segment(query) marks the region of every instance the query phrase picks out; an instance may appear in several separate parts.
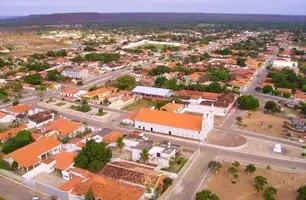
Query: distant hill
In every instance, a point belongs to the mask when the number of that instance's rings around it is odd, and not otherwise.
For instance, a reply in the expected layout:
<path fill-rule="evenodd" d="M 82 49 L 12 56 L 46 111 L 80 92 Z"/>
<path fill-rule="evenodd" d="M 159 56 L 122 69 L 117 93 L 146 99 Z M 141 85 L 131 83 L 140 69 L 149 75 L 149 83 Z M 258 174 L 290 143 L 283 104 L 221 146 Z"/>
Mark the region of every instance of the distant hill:
<path fill-rule="evenodd" d="M 144 22 L 148 21 L 171 22 L 175 21 L 178 22 L 185 22 L 192 21 L 203 22 L 216 23 L 237 22 L 260 23 L 283 23 L 287 22 L 291 23 L 306 23 L 306 16 L 273 15 L 237 14 L 219 14 L 197 13 L 108 13 L 57 13 L 56 14 L 38 15 L 31 15 L 23 17 L 19 17 L 10 19 L 1 19 L 0 24 L 18 24 L 29 25 L 52 24 L 77 23 L 89 23 L 96 22 L 94 23 L 113 22 Z"/>

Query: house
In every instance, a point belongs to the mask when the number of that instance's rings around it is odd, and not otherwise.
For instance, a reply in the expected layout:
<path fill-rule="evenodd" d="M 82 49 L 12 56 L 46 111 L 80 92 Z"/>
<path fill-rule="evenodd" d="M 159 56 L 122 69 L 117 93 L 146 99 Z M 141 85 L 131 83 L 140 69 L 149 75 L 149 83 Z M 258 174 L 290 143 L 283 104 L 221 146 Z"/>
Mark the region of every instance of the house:
<path fill-rule="evenodd" d="M 183 104 L 171 103 L 167 103 L 167 104 L 161 107 L 160 110 L 166 111 L 169 112 L 179 113 L 184 107 L 184 105 Z"/>
<path fill-rule="evenodd" d="M 172 145 L 170 141 L 164 141 L 160 143 L 158 143 L 152 140 L 145 140 L 142 138 L 131 138 L 127 137 L 123 139 L 126 145 L 124 149 L 132 152 L 132 159 L 134 162 L 138 162 L 141 158 L 141 154 L 143 149 L 147 149 L 149 152 L 149 158 L 148 163 L 152 165 L 156 165 L 158 169 L 169 167 L 169 163 L 171 159 L 176 157 L 176 155 L 181 149 L 182 148 L 178 145 L 173 144 Z"/>
<path fill-rule="evenodd" d="M 199 103 L 192 103 L 188 104 L 184 110 L 184 112 L 189 113 L 200 114 L 204 114 L 212 110 L 214 115 L 219 116 L 226 116 L 231 110 L 235 104 L 236 101 L 238 97 L 239 96 L 232 93 L 223 93 L 215 100 L 203 100 Z"/>
<path fill-rule="evenodd" d="M 41 111 L 43 112 L 38 112 L 38 113 L 28 117 L 28 126 L 31 127 L 39 128 L 45 125 L 54 120 L 54 113 L 47 111 Z"/>
<path fill-rule="evenodd" d="M 132 112 L 127 115 L 122 121 L 123 124 L 128 125 L 134 125 L 134 123 L 136 116 L 140 113 L 136 111 L 137 112 Z"/>
<path fill-rule="evenodd" d="M 172 93 L 171 90 L 160 88 L 149 87 L 143 86 L 136 86 L 132 91 L 135 96 L 146 98 L 151 98 L 164 99 L 170 97 Z"/>
<path fill-rule="evenodd" d="M 140 164 L 132 162 L 124 161 L 118 160 L 120 161 L 116 161 L 106 164 L 99 174 L 100 175 L 106 176 L 122 182 L 128 183 L 141 186 L 144 188 L 150 188 L 150 193 L 148 194 L 154 194 L 155 188 L 159 187 L 160 179 L 164 178 L 163 177 L 163 174 L 154 170 L 154 168 Z M 146 197 L 152 197 L 147 195 L 146 193 Z"/>
<path fill-rule="evenodd" d="M 12 106 L 6 109 L 5 108 L 5 112 L 9 113 L 15 116 L 20 115 L 18 114 L 22 114 L 30 116 L 35 114 L 39 112 L 39 109 L 38 109 L 31 105 L 23 104 L 17 104 L 19 105 Z"/>
<path fill-rule="evenodd" d="M 55 169 L 61 172 L 64 178 L 65 178 L 64 176 L 66 175 L 65 172 L 72 167 L 73 167 L 74 162 L 74 158 L 78 155 L 77 154 L 76 152 L 71 152 L 61 151 L 56 155 L 54 156 L 54 160 L 56 161 L 54 166 L 52 167 Z M 66 177 L 67 180 L 69 180 L 69 177 Z"/>
<path fill-rule="evenodd" d="M 89 92 L 84 95 L 82 95 L 82 99 L 83 98 L 91 100 L 95 100 L 98 101 L 99 104 L 107 95 L 109 95 L 114 92 L 117 91 L 117 88 L 111 87 L 103 87 L 105 88 L 100 88 Z"/>
<path fill-rule="evenodd" d="M 116 180 L 115 179 L 100 175 L 96 175 L 88 172 L 85 180 L 78 184 L 76 184 L 70 192 L 69 199 L 78 200 L 84 200 L 87 192 L 92 189 L 95 199 L 112 200 L 143 200 L 145 199 L 144 195 L 145 191 L 145 187 L 141 187 L 136 184 L 129 184 L 125 182 Z"/>
<path fill-rule="evenodd" d="M 59 118 L 55 120 L 44 126 L 42 130 L 45 134 L 49 136 L 54 134 L 58 136 L 59 137 L 68 137 L 73 138 L 77 135 L 85 131 L 87 126 L 79 122 L 77 122 L 62 118 Z"/>
<path fill-rule="evenodd" d="M 182 137 L 191 139 L 200 140 L 202 143 L 208 135 L 213 129 L 213 122 L 214 120 L 212 112 L 206 113 L 202 116 L 191 115 L 189 114 L 184 114 L 172 113 L 164 111 L 147 109 L 148 108 L 143 108 L 135 118 L 135 128 L 140 130 L 147 131 Z"/>
<path fill-rule="evenodd" d="M 297 62 L 293 62 L 292 63 L 291 58 L 283 58 L 279 57 L 275 59 L 274 58 L 273 66 L 271 67 L 276 68 L 287 68 L 291 69 L 296 68 L 298 67 L 298 63 Z"/>
<path fill-rule="evenodd" d="M 111 131 L 111 132 L 103 136 L 103 142 L 110 143 L 116 143 L 117 139 L 121 137 L 123 137 L 123 133 L 119 131 Z"/>
<path fill-rule="evenodd" d="M 0 124 L 9 124 L 11 123 L 16 119 L 14 115 L 8 114 L 9 113 L 0 112 Z"/>
<path fill-rule="evenodd" d="M 60 94 L 61 96 L 65 98 L 65 97 L 69 98 L 76 99 L 87 93 L 87 91 L 83 90 L 72 89 L 66 88 L 64 89 L 60 92 Z"/>
<path fill-rule="evenodd" d="M 32 91 L 36 90 L 36 86 L 34 85 L 29 84 L 25 83 L 23 83 L 22 86 L 24 90 L 32 90 Z"/>
<path fill-rule="evenodd" d="M 17 134 L 18 133 L 23 130 L 25 130 L 29 127 L 27 125 L 23 124 L 21 125 L 20 125 L 16 127 L 0 133 L 0 140 L 1 142 L 5 142 L 8 138 L 16 136 Z"/>
<path fill-rule="evenodd" d="M 14 161 L 18 163 L 18 168 L 20 168 L 24 171 L 28 171 L 38 166 L 45 159 L 51 156 L 53 156 L 59 153 L 60 152 L 62 143 L 55 138 L 53 137 L 45 137 L 41 139 L 21 148 L 15 151 L 4 156 L 4 159 L 12 165 Z"/>
<path fill-rule="evenodd" d="M 306 102 L 306 93 L 299 90 L 292 96 L 294 96 L 294 100 L 300 102 Z"/>
<path fill-rule="evenodd" d="M 82 67 L 76 67 L 72 68 L 66 68 L 61 72 L 61 76 L 62 74 L 63 76 L 75 79 L 84 79 L 88 77 L 89 77 L 89 73 L 88 69 L 86 69 Z"/>

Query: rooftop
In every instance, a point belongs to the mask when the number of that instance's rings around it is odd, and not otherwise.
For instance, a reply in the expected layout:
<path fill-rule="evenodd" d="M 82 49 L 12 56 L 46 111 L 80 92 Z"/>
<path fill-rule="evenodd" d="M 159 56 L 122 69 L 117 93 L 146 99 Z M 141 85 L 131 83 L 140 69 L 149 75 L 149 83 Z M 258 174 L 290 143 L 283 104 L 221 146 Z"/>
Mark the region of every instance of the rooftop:
<path fill-rule="evenodd" d="M 19 126 L 8 130 L 4 132 L 0 133 L 0 140 L 6 139 L 6 138 L 15 136 L 16 134 L 22 130 L 26 129 L 28 127 L 24 124 L 20 125 Z"/>
<path fill-rule="evenodd" d="M 171 103 L 167 103 L 167 104 L 161 107 L 160 110 L 162 110 L 170 112 L 174 112 L 183 107 L 184 106 L 183 104 Z"/>
<path fill-rule="evenodd" d="M 142 166 L 142 165 L 120 161 L 118 162 L 108 163 L 103 169 L 100 173 L 102 175 L 108 176 L 115 179 L 126 181 L 131 183 L 138 184 L 148 187 L 152 187 L 151 188 L 155 187 L 159 180 L 160 175 L 151 168 Z"/>
<path fill-rule="evenodd" d="M 161 96 L 165 96 L 169 95 L 171 91 L 168 89 L 158 88 L 142 86 L 136 86 L 133 90 L 132 92 L 134 93 L 138 93 L 152 95 Z"/>
<path fill-rule="evenodd" d="M 42 111 L 44 112 L 40 112 L 31 116 L 29 116 L 29 120 L 30 120 L 38 124 L 42 122 L 46 121 L 50 119 L 52 119 L 52 117 L 53 117 L 51 112 L 47 111 Z"/>
<path fill-rule="evenodd" d="M 103 141 L 106 142 L 111 143 L 116 142 L 116 141 L 119 137 L 123 137 L 123 133 L 118 131 L 111 131 L 111 132 L 107 134 L 104 136 L 103 137 Z"/>
<path fill-rule="evenodd" d="M 150 123 L 163 125 L 175 127 L 184 129 L 188 129 L 196 131 L 201 131 L 202 127 L 202 116 L 199 116 L 187 114 L 181 114 L 168 112 L 164 111 L 148 109 L 147 108 L 143 108 L 135 119 L 135 121 L 140 121 Z"/>
<path fill-rule="evenodd" d="M 47 137 L 49 138 L 43 138 L 39 140 L 21 148 L 5 156 L 7 158 L 11 158 L 15 161 L 20 165 L 25 167 L 29 167 L 39 162 L 40 160 L 39 156 L 46 153 L 56 147 L 61 145 L 61 142 L 56 139 L 57 138 L 51 137 Z"/>
<path fill-rule="evenodd" d="M 68 168 L 72 165 L 74 161 L 74 156 L 75 158 L 76 154 L 77 153 L 71 152 L 62 151 L 53 158 L 56 160 L 56 165 L 55 163 L 54 168 L 61 170 L 64 170 Z"/>
<path fill-rule="evenodd" d="M 73 194 L 85 195 L 91 187 L 92 189 L 95 197 L 100 199 L 107 200 L 137 200 L 143 195 L 145 191 L 144 188 L 120 182 L 116 180 L 109 178 L 105 176 L 98 176 L 94 174 L 92 174 L 92 178 L 90 178 L 81 183 L 76 185 L 72 191 Z"/>
<path fill-rule="evenodd" d="M 45 131 L 49 131 L 53 130 L 57 131 L 63 136 L 67 135 L 80 128 L 84 124 L 77 122 L 71 121 L 67 119 L 61 118 L 59 118 L 51 122 L 44 127 L 45 129 Z"/>
<path fill-rule="evenodd" d="M 24 104 L 17 104 L 19 105 L 12 106 L 7 109 L 8 110 L 15 113 L 23 113 L 28 111 L 33 110 L 36 108 L 30 105 Z"/>

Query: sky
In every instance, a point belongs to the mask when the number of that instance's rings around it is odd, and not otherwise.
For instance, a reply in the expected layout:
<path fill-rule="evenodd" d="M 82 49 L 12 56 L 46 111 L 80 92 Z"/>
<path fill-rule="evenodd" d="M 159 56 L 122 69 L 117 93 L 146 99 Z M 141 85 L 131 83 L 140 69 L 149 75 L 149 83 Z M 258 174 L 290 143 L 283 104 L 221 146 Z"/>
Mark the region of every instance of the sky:
<path fill-rule="evenodd" d="M 0 16 L 17 16 L 35 14 L 67 13 L 70 12 L 96 12 L 105 13 L 128 12 L 183 12 L 206 13 L 232 13 L 255 14 L 274 14 L 297 15 L 306 15 L 306 0 L 0 0 Z"/>

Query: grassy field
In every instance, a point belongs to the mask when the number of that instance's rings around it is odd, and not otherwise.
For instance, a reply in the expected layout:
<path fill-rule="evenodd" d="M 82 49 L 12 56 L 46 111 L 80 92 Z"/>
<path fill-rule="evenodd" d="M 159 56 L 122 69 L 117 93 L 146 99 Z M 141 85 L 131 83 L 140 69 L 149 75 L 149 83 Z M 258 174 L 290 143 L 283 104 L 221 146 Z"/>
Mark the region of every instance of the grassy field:
<path fill-rule="evenodd" d="M 66 105 L 65 104 L 67 103 L 61 102 L 60 102 L 54 105 L 61 107 L 60 106 Z"/>
<path fill-rule="evenodd" d="M 227 171 L 230 165 L 231 164 L 225 163 L 218 174 L 214 175 L 207 188 L 217 195 L 222 200 L 224 199 L 229 200 L 263 200 L 264 198 L 262 197 L 263 193 L 261 192 L 256 192 L 253 186 L 255 182 L 254 179 L 257 176 L 262 176 L 267 178 L 268 185 L 273 187 L 277 189 L 277 195 L 274 197 L 278 200 L 292 200 L 296 199 L 297 195 L 296 189 L 304 185 L 306 181 L 306 174 L 301 174 L 285 172 L 281 172 L 273 170 L 273 168 L 268 172 L 264 169 L 257 169 L 254 174 L 250 175 L 244 172 L 245 166 L 239 166 L 239 177 L 236 182 L 236 184 L 232 184 Z"/>
<path fill-rule="evenodd" d="M 36 36 L 35 32 L 31 32 L 27 31 L 28 32 L 17 33 L 19 32 L 0 32 L 0 44 L 5 47 L 10 47 L 13 49 L 9 54 L 9 55 L 14 56 L 24 56 L 31 55 L 36 52 L 39 53 L 45 52 L 58 49 L 65 48 L 69 47 L 69 45 L 50 39 L 46 39 L 40 38 Z"/>
<path fill-rule="evenodd" d="M 156 103 L 150 100 L 145 99 L 141 99 L 137 101 L 132 104 L 127 106 L 123 108 L 123 110 L 130 111 L 138 111 L 142 109 L 143 108 L 150 108 L 154 106 L 155 104 Z"/>
<path fill-rule="evenodd" d="M 98 116 L 103 116 L 108 113 L 103 112 L 99 112 L 95 115 Z"/>

